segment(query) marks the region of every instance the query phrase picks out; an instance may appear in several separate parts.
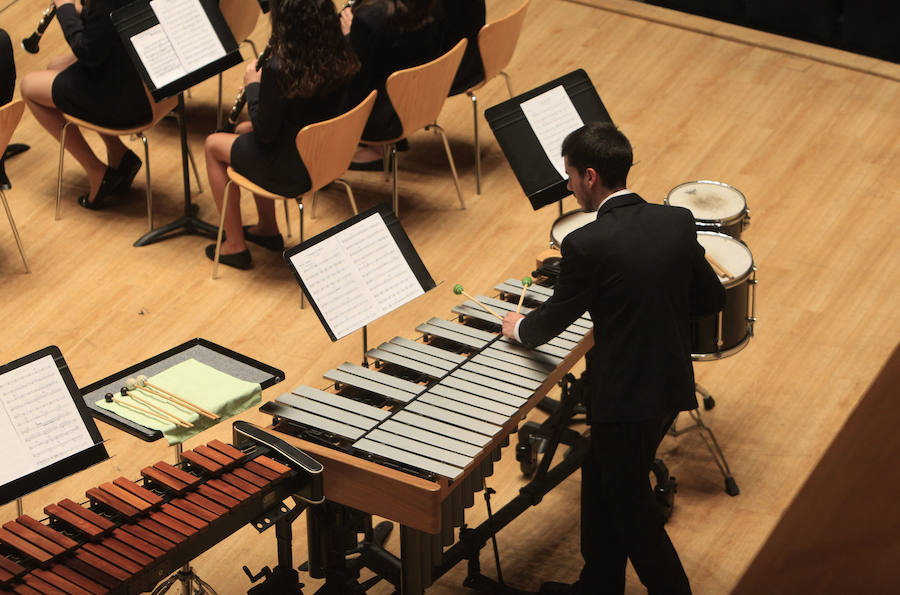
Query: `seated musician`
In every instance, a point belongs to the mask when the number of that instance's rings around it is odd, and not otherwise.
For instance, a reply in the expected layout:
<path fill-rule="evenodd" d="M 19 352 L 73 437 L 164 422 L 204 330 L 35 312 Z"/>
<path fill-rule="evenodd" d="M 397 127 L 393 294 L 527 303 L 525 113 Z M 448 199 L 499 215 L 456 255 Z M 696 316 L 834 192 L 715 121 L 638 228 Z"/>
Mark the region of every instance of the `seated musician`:
<path fill-rule="evenodd" d="M 393 72 L 425 63 L 439 56 L 442 49 L 440 30 L 441 15 L 440 6 L 436 0 L 360 0 L 341 11 L 341 25 L 361 63 L 361 67 L 351 86 L 351 97 L 358 102 L 375 88 L 379 92 L 363 134 L 365 140 L 385 140 L 398 137 L 402 131 L 402 126 L 385 90 L 386 80 Z M 360 147 L 349 169 L 378 170 L 382 169 L 382 154 L 379 148 Z"/>
<path fill-rule="evenodd" d="M 648 477 L 656 449 L 678 412 L 698 408 L 691 359 L 690 318 L 718 312 L 724 303 L 724 289 L 704 256 L 704 248 L 698 243 L 692 214 L 686 209 L 649 204 L 626 188 L 626 177 L 634 159 L 630 143 L 611 123 L 590 123 L 570 134 L 562 145 L 569 188 L 584 211 L 597 211 L 596 220 L 565 236 L 561 246 L 560 275 L 551 298 L 525 317 L 515 313 L 506 314 L 502 333 L 532 347 L 552 339 L 588 310 L 593 321 L 595 344 L 587 355 L 587 394 L 591 427 L 591 450 L 582 468 L 581 546 L 585 564 L 576 584 L 544 583 L 541 593 L 623 593 L 627 558 L 650 593 L 690 594 L 689 582 L 659 515 Z"/>
<path fill-rule="evenodd" d="M 466 38 L 468 43 L 451 87 L 450 96 L 461 93 L 481 82 L 484 78 L 484 68 L 482 63 L 478 45 L 478 34 L 486 22 L 486 13 L 485 0 L 444 0 L 443 8 L 444 20 L 441 27 L 442 33 L 442 51 L 446 52 L 453 48 L 461 39 Z"/>
<path fill-rule="evenodd" d="M 16 75 L 13 48 L 9 36 L 6 31 L 0 28 L 0 108 L 12 101 L 14 95 Z M 7 190 L 11 188 L 10 183 L 5 171 L 5 160 L 28 149 L 28 145 L 18 144 L 10 144 L 0 158 L 0 189 Z"/>
<path fill-rule="evenodd" d="M 305 125 L 337 116 L 347 104 L 345 97 L 347 85 L 359 68 L 359 62 L 342 34 L 332 0 L 272 0 L 270 4 L 271 34 L 268 59 L 261 66 L 255 61 L 248 65 L 244 77 L 245 93 L 250 121 L 240 124 L 234 133 L 214 133 L 206 139 L 206 158 L 209 181 L 217 206 L 221 211 L 228 165 L 267 191 L 285 196 L 297 196 L 310 189 L 311 181 L 296 148 L 296 135 Z M 256 225 L 243 227 L 239 205 L 240 193 L 234 185 L 226 199 L 230 201 L 224 224 L 225 236 L 221 246 L 220 262 L 241 269 L 251 268 L 252 263 L 246 240 L 276 251 L 283 250 L 283 241 L 276 223 L 274 201 L 255 196 L 258 221 Z M 210 259 L 214 258 L 215 244 L 210 244 L 205 252 Z"/>
<path fill-rule="evenodd" d="M 116 128 L 136 126 L 151 121 L 152 113 L 144 86 L 123 45 L 110 19 L 110 12 L 127 4 L 131 0 L 90 0 L 77 7 L 72 0 L 56 0 L 57 18 L 72 53 L 52 59 L 46 70 L 27 73 L 22 79 L 21 92 L 26 104 L 40 124 L 53 136 L 58 139 L 64 124 L 63 112 L 100 126 Z M 89 209 L 101 209 L 111 196 L 126 193 L 141 165 L 140 159 L 115 136 L 100 135 L 106 147 L 106 164 L 98 158 L 77 129 L 67 129 L 66 148 L 85 170 L 89 181 L 89 191 L 78 198 L 78 204 Z"/>

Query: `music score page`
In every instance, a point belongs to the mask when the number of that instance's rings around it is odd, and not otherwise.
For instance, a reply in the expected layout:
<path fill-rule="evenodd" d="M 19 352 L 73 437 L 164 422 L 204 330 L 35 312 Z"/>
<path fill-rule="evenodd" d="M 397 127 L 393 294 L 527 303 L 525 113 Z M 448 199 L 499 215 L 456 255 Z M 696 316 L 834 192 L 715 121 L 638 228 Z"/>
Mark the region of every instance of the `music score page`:
<path fill-rule="evenodd" d="M 51 354 L 0 375 L 0 452 L 4 453 L 4 462 L 0 469 L 0 486 L 8 483 L 93 446 L 93 442 L 58 368 Z"/>
<path fill-rule="evenodd" d="M 150 6 L 157 18 L 159 24 L 131 37 L 131 43 L 153 82 L 156 88 L 160 88 L 226 55 L 224 47 L 215 32 L 199 0 L 152 0 Z"/>
<path fill-rule="evenodd" d="M 568 177 L 565 172 L 564 159 L 561 154 L 562 142 L 568 134 L 584 125 L 583 121 L 574 106 L 564 87 L 560 85 L 531 99 L 522 102 L 520 106 L 546 155 L 550 162 L 565 181 Z"/>
<path fill-rule="evenodd" d="M 422 287 L 390 233 L 382 217 L 376 213 L 322 241 L 292 256 L 290 260 L 333 335 L 339 339 L 372 322 L 387 313 L 425 293 Z"/>

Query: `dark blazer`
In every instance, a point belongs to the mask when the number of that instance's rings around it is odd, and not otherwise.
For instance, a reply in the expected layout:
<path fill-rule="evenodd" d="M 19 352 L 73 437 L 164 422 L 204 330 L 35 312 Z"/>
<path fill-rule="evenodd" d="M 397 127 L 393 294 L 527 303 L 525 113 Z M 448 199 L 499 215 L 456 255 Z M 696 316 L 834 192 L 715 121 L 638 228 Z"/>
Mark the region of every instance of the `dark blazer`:
<path fill-rule="evenodd" d="M 16 72 L 14 59 L 13 48 L 9 36 L 5 30 L 0 29 L 0 106 L 7 104 L 12 100 L 14 93 L 16 77 Z"/>
<path fill-rule="evenodd" d="M 724 304 L 724 288 L 704 257 L 704 250 L 697 240 L 693 215 L 686 209 L 647 203 L 635 193 L 611 198 L 599 208 L 596 220 L 568 234 L 561 244 L 560 274 L 552 297 L 520 322 L 519 335 L 525 345 L 538 346 L 561 332 L 587 310 L 594 323 L 595 344 L 587 358 L 591 395 L 592 422 L 630 422 L 662 417 L 697 407 L 691 358 L 690 317 L 718 312 Z"/>

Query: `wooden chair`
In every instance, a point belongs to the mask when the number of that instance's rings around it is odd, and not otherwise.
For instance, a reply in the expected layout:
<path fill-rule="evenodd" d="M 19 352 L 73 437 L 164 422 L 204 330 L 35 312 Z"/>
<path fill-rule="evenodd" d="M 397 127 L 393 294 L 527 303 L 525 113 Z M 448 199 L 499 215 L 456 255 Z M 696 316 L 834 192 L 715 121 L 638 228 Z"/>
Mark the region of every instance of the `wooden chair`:
<path fill-rule="evenodd" d="M 504 77 L 509 95 L 513 98 L 513 92 L 508 74 L 502 70 L 509 64 L 516 47 L 530 0 L 525 0 L 521 6 L 505 17 L 486 24 L 482 27 L 478 35 L 478 46 L 484 70 L 484 79 L 467 90 L 463 91 L 472 100 L 474 131 L 474 147 L 476 171 L 476 193 L 480 195 L 481 191 L 481 171 L 479 133 L 479 114 L 475 92 L 499 74 Z"/>
<path fill-rule="evenodd" d="M 136 127 L 121 129 L 109 128 L 94 124 L 67 114 L 63 113 L 66 122 L 61 131 L 55 219 L 60 220 L 62 180 L 65 152 L 65 142 L 68 126 L 74 125 L 80 128 L 94 131 L 100 134 L 115 136 L 126 136 L 135 135 L 141 139 L 144 147 L 144 168 L 146 180 L 146 189 L 148 229 L 152 229 L 153 225 L 152 216 L 152 198 L 148 139 L 143 133 L 154 126 L 174 109 L 178 101 L 177 96 L 164 99 L 158 102 L 154 100 L 148 89 L 144 87 L 151 107 L 152 117 L 149 122 Z M 202 188 L 192 152 L 188 148 L 188 153 L 200 192 Z"/>
<path fill-rule="evenodd" d="M 402 131 L 397 138 L 378 141 L 361 140 L 366 145 L 382 145 L 384 152 L 384 170 L 388 170 L 389 160 L 393 178 L 393 210 L 399 217 L 398 178 L 398 159 L 396 143 L 420 129 L 428 130 L 433 129 L 439 132 L 442 138 L 461 207 L 465 210 L 465 203 L 461 192 L 457 173 L 448 141 L 445 132 L 436 122 L 447 96 L 464 52 L 467 41 L 463 38 L 451 50 L 434 60 L 425 64 L 391 73 L 386 83 L 386 91 L 402 125 Z"/>
<path fill-rule="evenodd" d="M 251 46 L 254 57 L 258 57 L 257 49 L 254 43 L 249 37 L 255 28 L 256 24 L 261 13 L 261 9 L 258 1 L 250 0 L 221 0 L 218 6 L 233 36 L 238 44 L 246 43 Z M 219 72 L 218 79 L 218 89 L 217 130 L 223 126 L 223 112 L 222 108 L 223 96 L 223 75 Z"/>
<path fill-rule="evenodd" d="M 227 170 L 228 179 L 223 196 L 228 197 L 231 184 L 235 184 L 258 196 L 275 200 L 296 200 L 300 216 L 299 230 L 300 242 L 304 240 L 303 223 L 303 198 L 313 195 L 313 214 L 315 207 L 317 192 L 332 182 L 339 182 L 345 189 L 354 214 L 358 213 L 351 186 L 340 177 L 347 169 L 354 154 L 378 92 L 372 91 L 361 103 L 344 114 L 328 120 L 308 125 L 301 129 L 296 136 L 297 150 L 308 172 L 311 182 L 310 188 L 302 194 L 295 197 L 278 195 L 265 190 L 237 172 L 231 166 Z M 228 201 L 223 199 L 215 251 L 212 278 L 216 280 L 224 224 Z"/>
<path fill-rule="evenodd" d="M 22 117 L 24 109 L 24 102 L 20 100 L 8 104 L 0 108 L 0 156 L 4 153 L 16 128 Z M 0 196 L 22 259 L 25 267 L 26 273 L 30 273 L 30 268 L 27 261 L 22 243 L 10 209 L 5 194 L 0 187 Z"/>

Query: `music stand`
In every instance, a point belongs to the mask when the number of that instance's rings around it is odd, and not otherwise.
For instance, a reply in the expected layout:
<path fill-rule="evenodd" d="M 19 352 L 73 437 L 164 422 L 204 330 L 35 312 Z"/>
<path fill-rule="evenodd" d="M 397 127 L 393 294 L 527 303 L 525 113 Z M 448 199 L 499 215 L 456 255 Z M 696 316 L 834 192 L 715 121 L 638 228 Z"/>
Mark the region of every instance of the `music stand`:
<path fill-rule="evenodd" d="M 215 0 L 156 0 L 152 2 L 134 2 L 111 13 L 110 17 L 124 45 L 129 56 L 154 99 L 158 100 L 178 94 L 177 116 L 182 153 L 182 172 L 184 192 L 184 214 L 174 221 L 149 231 L 133 243 L 134 247 L 142 246 L 161 240 L 174 233 L 201 234 L 214 239 L 217 227 L 196 217 L 197 207 L 192 204 L 189 175 L 187 135 L 183 91 L 234 66 L 242 61 L 238 46 Z M 196 36 L 184 33 L 187 26 L 199 32 Z"/>
<path fill-rule="evenodd" d="M 58 347 L 50 346 L 31 354 L 0 366 L 0 444 L 5 452 L 16 455 L 7 459 L 0 473 L 0 505 L 17 499 L 18 515 L 22 515 L 21 496 L 87 468 L 108 458 L 101 435 L 78 393 L 78 387 Z"/>
<path fill-rule="evenodd" d="M 359 329 L 363 330 L 363 354 L 365 363 L 367 347 L 367 325 L 437 286 L 390 206 L 381 204 L 351 218 L 284 252 L 284 257 L 331 340 L 335 341 Z"/>

